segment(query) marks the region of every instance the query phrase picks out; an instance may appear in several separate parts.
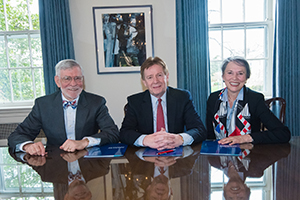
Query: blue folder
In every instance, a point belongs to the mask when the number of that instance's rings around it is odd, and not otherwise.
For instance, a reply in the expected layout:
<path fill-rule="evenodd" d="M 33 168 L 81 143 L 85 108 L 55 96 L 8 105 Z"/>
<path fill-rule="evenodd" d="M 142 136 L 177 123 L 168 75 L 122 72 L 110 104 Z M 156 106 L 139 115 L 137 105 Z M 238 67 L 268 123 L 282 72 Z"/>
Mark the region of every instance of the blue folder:
<path fill-rule="evenodd" d="M 120 143 L 115 143 L 117 144 L 111 144 L 100 146 L 95 146 L 87 149 L 88 153 L 83 157 L 87 158 L 93 158 L 110 157 L 119 157 L 123 156 L 128 146 L 128 145 Z"/>
<path fill-rule="evenodd" d="M 214 155 L 223 156 L 221 155 L 230 156 L 240 156 L 242 153 L 239 144 L 230 145 L 228 144 L 219 144 L 217 140 L 213 141 L 209 141 L 207 140 L 208 141 L 203 141 L 202 144 L 200 154 L 210 155 Z"/>

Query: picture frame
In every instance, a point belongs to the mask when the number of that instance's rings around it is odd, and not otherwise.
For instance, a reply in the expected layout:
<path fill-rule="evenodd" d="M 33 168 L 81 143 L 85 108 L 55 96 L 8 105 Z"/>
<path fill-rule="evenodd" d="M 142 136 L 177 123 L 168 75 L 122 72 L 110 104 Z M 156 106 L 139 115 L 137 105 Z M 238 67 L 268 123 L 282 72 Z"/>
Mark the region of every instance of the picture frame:
<path fill-rule="evenodd" d="M 153 36 L 152 13 L 152 5 L 142 5 L 140 6 L 96 7 L 93 7 L 94 29 L 96 54 L 97 72 L 98 74 L 107 73 L 139 72 L 141 64 L 149 57 L 154 56 L 153 45 Z"/>

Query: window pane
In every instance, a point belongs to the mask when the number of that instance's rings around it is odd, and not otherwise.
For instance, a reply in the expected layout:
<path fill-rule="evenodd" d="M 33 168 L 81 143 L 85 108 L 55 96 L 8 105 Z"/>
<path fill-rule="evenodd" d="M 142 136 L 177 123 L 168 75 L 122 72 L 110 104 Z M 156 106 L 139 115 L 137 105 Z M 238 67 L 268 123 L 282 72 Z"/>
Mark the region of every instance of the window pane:
<path fill-rule="evenodd" d="M 210 59 L 213 60 L 220 60 L 222 59 L 221 52 L 221 47 L 222 49 L 221 42 L 221 33 L 218 28 L 218 30 L 213 31 L 213 30 L 209 32 L 209 51 Z"/>
<path fill-rule="evenodd" d="M 29 10 L 30 8 L 31 18 L 33 28 L 33 30 L 38 30 L 40 29 L 39 24 L 39 7 L 38 0 L 33 0 L 29 1 L 30 3 Z"/>
<path fill-rule="evenodd" d="M 250 78 L 247 80 L 247 84 L 246 85 L 252 89 L 258 91 L 264 91 L 264 87 L 263 89 L 264 83 L 264 77 L 266 76 L 265 72 L 265 68 L 266 62 L 265 60 L 254 60 L 252 61 L 248 60 L 250 66 L 251 74 Z"/>
<path fill-rule="evenodd" d="M 265 45 L 267 45 L 265 39 L 265 27 L 260 27 L 262 28 L 257 28 L 247 29 L 246 32 L 246 44 L 247 48 L 246 55 L 247 59 L 256 58 L 264 58 L 268 55 L 264 55 L 267 53 Z"/>
<path fill-rule="evenodd" d="M 244 56 L 244 29 L 236 28 L 237 29 L 232 29 L 224 30 L 223 35 L 223 57 L 226 58 L 232 56 Z"/>
<path fill-rule="evenodd" d="M 247 22 L 251 22 L 264 21 L 265 19 L 265 14 L 264 10 L 265 10 L 266 1 L 262 0 L 245 0 L 245 21 Z"/>
<path fill-rule="evenodd" d="M 0 0 L 0 31 L 6 31 L 5 20 L 4 13 L 3 0 Z"/>
<path fill-rule="evenodd" d="M 30 191 L 37 191 L 35 192 L 41 191 L 41 179 L 39 175 L 38 175 L 36 171 L 32 170 L 32 168 L 28 167 L 30 166 L 22 165 L 20 167 L 20 177 L 22 185 L 22 192 L 26 193 Z"/>
<path fill-rule="evenodd" d="M 222 183 L 224 182 L 224 178 L 223 180 L 224 176 L 223 171 L 219 169 L 214 167 L 210 167 L 211 173 L 211 183 Z"/>
<path fill-rule="evenodd" d="M 36 90 L 36 96 L 41 96 L 45 94 L 44 80 L 43 69 L 39 68 L 40 69 L 34 69 L 35 86 Z"/>
<path fill-rule="evenodd" d="M 38 34 L 32 34 L 31 37 L 31 47 L 32 55 L 33 67 L 41 67 L 43 66 L 42 57 L 42 53 L 41 44 L 40 35 Z"/>
<path fill-rule="evenodd" d="M 3 36 L 0 36 L 0 68 L 6 68 L 7 66 L 6 52 L 5 41 Z"/>
<path fill-rule="evenodd" d="M 223 198 L 223 191 L 213 191 L 210 196 L 210 199 L 213 200 L 217 199 L 222 200 Z"/>
<path fill-rule="evenodd" d="M 10 63 L 10 67 L 30 67 L 30 56 L 29 52 L 28 39 L 27 35 L 16 35 L 8 37 L 9 58 Z"/>
<path fill-rule="evenodd" d="M 12 0 L 8 0 L 6 4 L 7 20 L 9 31 L 14 31 L 29 30 L 29 25 L 28 12 L 27 5 L 26 1 Z"/>
<path fill-rule="evenodd" d="M 213 62 L 212 60 L 210 64 L 211 80 L 211 92 L 213 92 L 218 90 L 224 87 L 222 76 L 221 67 L 221 61 Z"/>
<path fill-rule="evenodd" d="M 263 197 L 266 192 L 265 190 L 267 190 L 263 187 L 261 188 L 259 188 L 255 189 L 257 188 L 251 189 L 251 191 L 250 200 L 262 200 L 266 198 Z"/>
<path fill-rule="evenodd" d="M 39 9 L 38 0 L 0 0 L 0 79 L 0 107 L 5 106 L 14 106 L 14 103 L 18 102 L 18 105 L 23 105 L 20 101 L 28 101 L 30 102 L 37 97 L 45 94 L 43 71 L 43 66 L 41 44 L 39 29 Z"/>
<path fill-rule="evenodd" d="M 208 0 L 208 19 L 209 23 L 219 23 L 221 22 L 220 15 L 220 0 Z"/>
<path fill-rule="evenodd" d="M 223 0 L 222 3 L 222 23 L 242 22 L 244 21 L 243 18 L 243 1 L 241 0 Z"/>
<path fill-rule="evenodd" d="M 9 84 L 10 82 L 8 70 L 2 70 L 4 69 L 0 70 L 0 102 L 10 102 L 11 100 L 11 95 L 10 84 Z"/>
<path fill-rule="evenodd" d="M 24 70 L 26 69 L 19 69 L 17 70 L 12 70 L 11 73 L 13 89 L 13 95 L 14 101 L 16 101 L 29 100 L 34 99 L 34 94 L 33 90 L 31 70 L 30 69 Z"/>

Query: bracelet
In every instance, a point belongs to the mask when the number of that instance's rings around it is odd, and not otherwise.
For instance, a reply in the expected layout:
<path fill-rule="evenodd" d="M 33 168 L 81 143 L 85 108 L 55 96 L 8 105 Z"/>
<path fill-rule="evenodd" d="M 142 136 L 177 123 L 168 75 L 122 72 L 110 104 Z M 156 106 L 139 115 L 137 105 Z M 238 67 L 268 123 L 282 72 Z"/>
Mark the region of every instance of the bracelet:
<path fill-rule="evenodd" d="M 180 136 L 183 143 L 184 143 L 184 140 L 182 136 L 180 135 L 178 136 Z"/>
<path fill-rule="evenodd" d="M 87 147 L 89 145 L 89 141 L 88 138 L 84 138 L 83 140 L 86 140 L 88 143 Z"/>

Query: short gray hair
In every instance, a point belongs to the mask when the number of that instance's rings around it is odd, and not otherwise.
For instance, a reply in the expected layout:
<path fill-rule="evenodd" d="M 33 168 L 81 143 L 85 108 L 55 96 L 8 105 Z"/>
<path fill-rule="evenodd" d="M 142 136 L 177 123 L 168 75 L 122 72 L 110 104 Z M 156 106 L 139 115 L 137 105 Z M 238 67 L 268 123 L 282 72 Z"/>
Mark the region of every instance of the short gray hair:
<path fill-rule="evenodd" d="M 64 59 L 66 60 L 62 60 L 56 64 L 55 68 L 56 76 L 59 76 L 60 75 L 60 71 L 63 70 L 69 69 L 75 67 L 79 67 L 82 73 L 83 76 L 83 69 L 80 64 L 76 61 L 72 59 Z"/>
<path fill-rule="evenodd" d="M 250 78 L 251 73 L 250 68 L 250 66 L 246 59 L 242 57 L 238 56 L 233 56 L 235 57 L 230 57 L 224 60 L 221 67 L 222 73 L 223 76 L 225 71 L 225 70 L 229 62 L 233 62 L 238 65 L 241 66 L 245 67 L 246 71 L 246 77 L 247 79 Z"/>

